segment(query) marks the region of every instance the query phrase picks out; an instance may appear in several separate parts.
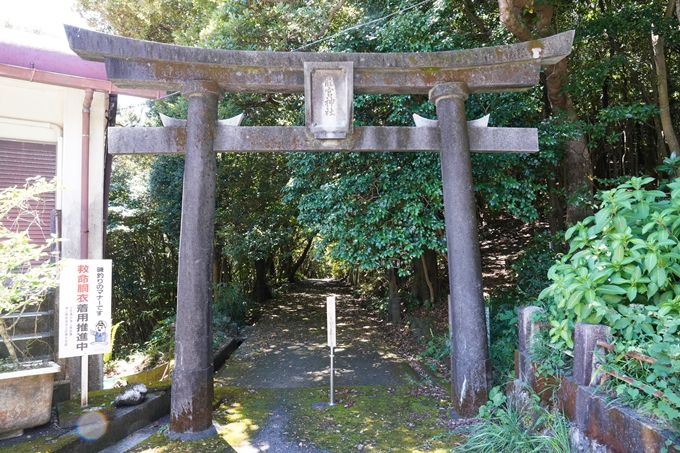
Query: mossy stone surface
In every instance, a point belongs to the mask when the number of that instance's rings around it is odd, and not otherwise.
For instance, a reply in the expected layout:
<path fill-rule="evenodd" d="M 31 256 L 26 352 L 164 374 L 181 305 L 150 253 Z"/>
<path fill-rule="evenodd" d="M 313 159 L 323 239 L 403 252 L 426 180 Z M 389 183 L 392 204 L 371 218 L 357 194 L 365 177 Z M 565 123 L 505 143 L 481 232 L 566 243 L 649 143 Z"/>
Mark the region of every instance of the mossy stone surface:
<path fill-rule="evenodd" d="M 312 404 L 329 399 L 328 388 L 264 389 L 247 389 L 235 387 L 216 387 L 216 397 L 220 402 L 212 416 L 218 427 L 218 435 L 197 442 L 170 441 L 161 431 L 133 450 L 137 452 L 176 452 L 253 451 L 275 439 L 278 446 L 291 445 L 287 451 L 338 452 L 374 451 L 379 452 L 448 452 L 460 439 L 450 435 L 447 426 L 450 402 L 446 399 L 424 394 L 422 385 L 414 384 L 394 387 L 376 386 L 344 387 L 337 389 L 336 406 L 313 410 Z M 277 432 L 272 432 L 270 426 L 279 420 Z"/>

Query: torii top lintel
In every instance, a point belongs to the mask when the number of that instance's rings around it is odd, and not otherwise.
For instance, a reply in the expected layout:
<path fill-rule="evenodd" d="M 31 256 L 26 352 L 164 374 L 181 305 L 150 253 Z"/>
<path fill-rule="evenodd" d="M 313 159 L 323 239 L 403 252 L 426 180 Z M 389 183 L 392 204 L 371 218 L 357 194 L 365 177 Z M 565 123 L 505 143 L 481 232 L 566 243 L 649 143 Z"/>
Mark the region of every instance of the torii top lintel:
<path fill-rule="evenodd" d="M 277 52 L 220 50 L 186 47 L 125 38 L 64 25 L 71 49 L 83 59 L 105 62 L 108 78 L 120 88 L 180 90 L 185 82 L 191 80 L 214 80 L 225 92 L 282 93 L 304 93 L 304 62 L 327 62 L 352 61 L 354 69 L 354 92 L 358 94 L 426 94 L 436 85 L 449 82 L 465 82 L 470 93 L 514 91 L 527 89 L 537 84 L 541 67 L 557 63 L 571 52 L 574 30 L 537 40 L 502 46 L 428 53 L 347 53 Z"/>

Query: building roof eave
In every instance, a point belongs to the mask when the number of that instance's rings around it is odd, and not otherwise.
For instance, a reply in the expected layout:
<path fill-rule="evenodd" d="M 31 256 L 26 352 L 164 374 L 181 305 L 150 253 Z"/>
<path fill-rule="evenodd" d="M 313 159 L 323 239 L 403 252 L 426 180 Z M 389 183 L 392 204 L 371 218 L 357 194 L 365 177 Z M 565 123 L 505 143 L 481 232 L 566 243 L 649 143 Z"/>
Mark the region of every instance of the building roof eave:
<path fill-rule="evenodd" d="M 0 77 L 4 77 L 32 82 L 79 89 L 85 89 L 89 88 L 99 92 L 104 92 L 110 94 L 120 94 L 140 97 L 150 99 L 157 99 L 165 95 L 165 91 L 137 89 L 119 88 L 110 81 L 77 76 L 53 72 L 27 68 L 19 66 L 4 64 L 0 64 Z"/>

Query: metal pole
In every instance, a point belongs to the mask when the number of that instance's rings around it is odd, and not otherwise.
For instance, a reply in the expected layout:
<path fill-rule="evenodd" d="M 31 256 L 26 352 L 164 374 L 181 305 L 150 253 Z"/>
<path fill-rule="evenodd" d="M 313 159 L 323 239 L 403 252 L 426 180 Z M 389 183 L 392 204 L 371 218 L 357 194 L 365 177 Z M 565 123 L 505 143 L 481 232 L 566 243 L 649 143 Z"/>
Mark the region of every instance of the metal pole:
<path fill-rule="evenodd" d="M 334 400 L 334 347 L 331 347 L 330 350 L 330 401 L 329 406 L 333 406 L 335 405 Z"/>
<path fill-rule="evenodd" d="M 81 358 L 81 407 L 87 407 L 89 402 L 88 401 L 89 384 L 88 382 L 89 378 L 88 373 L 88 363 L 89 365 L 88 355 L 82 355 Z"/>

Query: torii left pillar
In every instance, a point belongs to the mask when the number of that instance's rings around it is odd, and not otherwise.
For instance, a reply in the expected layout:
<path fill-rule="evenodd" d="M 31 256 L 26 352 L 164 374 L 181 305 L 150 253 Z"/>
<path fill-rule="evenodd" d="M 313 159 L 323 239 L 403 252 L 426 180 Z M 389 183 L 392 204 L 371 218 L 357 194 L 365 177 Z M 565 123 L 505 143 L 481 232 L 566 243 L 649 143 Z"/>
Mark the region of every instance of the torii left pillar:
<path fill-rule="evenodd" d="M 215 430 L 212 424 L 212 401 L 214 396 L 212 346 L 212 273 L 216 172 L 216 155 L 213 150 L 218 104 L 222 91 L 216 82 L 199 80 L 183 83 L 182 94 L 188 101 L 187 135 L 183 187 L 178 278 L 175 359 L 171 397 L 170 437 L 178 437 L 184 440 L 195 440 L 213 435 Z"/>

